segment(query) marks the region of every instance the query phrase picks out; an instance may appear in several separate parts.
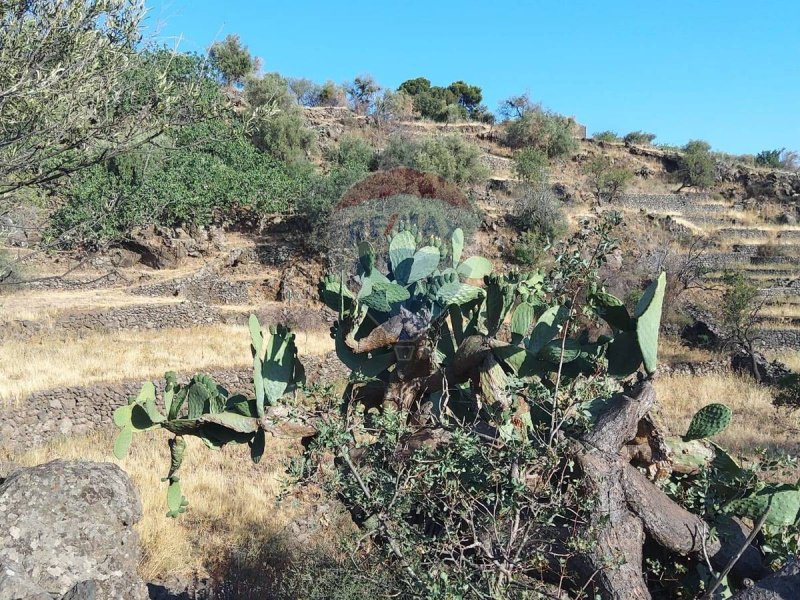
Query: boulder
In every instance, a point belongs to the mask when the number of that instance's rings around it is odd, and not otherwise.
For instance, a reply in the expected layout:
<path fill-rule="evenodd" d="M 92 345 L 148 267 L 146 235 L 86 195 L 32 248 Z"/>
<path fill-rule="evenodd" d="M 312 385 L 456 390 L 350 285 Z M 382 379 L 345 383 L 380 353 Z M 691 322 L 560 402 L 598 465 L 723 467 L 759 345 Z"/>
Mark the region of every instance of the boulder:
<path fill-rule="evenodd" d="M 709 324 L 700 320 L 698 320 L 693 323 L 684 327 L 681 332 L 681 340 L 688 346 L 694 348 L 702 348 L 711 349 L 719 347 L 721 341 L 719 336 Z"/>
<path fill-rule="evenodd" d="M 786 377 L 791 374 L 791 370 L 785 365 L 778 361 L 769 361 L 761 354 L 755 351 L 754 356 L 741 348 L 731 357 L 731 367 L 735 372 L 742 373 L 746 373 L 752 376 L 762 383 L 770 385 L 774 385 L 780 382 Z"/>
<path fill-rule="evenodd" d="M 14 471 L 0 485 L 0 544 L 0 560 L 18 564 L 27 579 L 58 598 L 70 593 L 72 598 L 144 600 L 148 597 L 146 587 L 136 572 L 139 555 L 138 538 L 132 527 L 142 516 L 141 503 L 126 473 L 115 464 L 58 460 L 34 467 Z"/>
<path fill-rule="evenodd" d="M 53 600 L 53 598 L 47 591 L 32 580 L 26 575 L 22 567 L 13 561 L 6 558 L 0 560 L 0 600 Z"/>
<path fill-rule="evenodd" d="M 788 564 L 781 570 L 759 581 L 754 586 L 740 592 L 733 596 L 732 600 L 795 600 L 800 598 L 800 562 L 795 561 Z"/>

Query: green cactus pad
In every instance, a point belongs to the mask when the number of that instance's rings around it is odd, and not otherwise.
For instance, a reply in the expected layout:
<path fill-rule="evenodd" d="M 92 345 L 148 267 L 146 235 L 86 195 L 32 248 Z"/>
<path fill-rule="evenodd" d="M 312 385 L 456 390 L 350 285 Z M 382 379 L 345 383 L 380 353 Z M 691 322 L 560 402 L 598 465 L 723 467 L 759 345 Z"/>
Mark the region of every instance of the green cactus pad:
<path fill-rule="evenodd" d="M 395 274 L 399 266 L 405 260 L 413 257 L 416 249 L 416 242 L 415 237 L 409 230 L 405 230 L 398 233 L 392 237 L 389 247 L 389 254 L 392 270 Z"/>
<path fill-rule="evenodd" d="M 800 512 L 800 492 L 795 485 L 786 484 L 782 485 L 769 485 L 754 495 L 732 501 L 725 506 L 725 512 L 734 516 L 747 517 L 754 521 L 759 520 L 767 512 L 766 524 L 776 526 L 786 526 L 794 524 L 797 520 Z"/>
<path fill-rule="evenodd" d="M 483 295 L 483 290 L 477 287 L 457 282 L 448 282 L 443 285 L 437 290 L 436 297 L 436 301 L 442 306 L 457 305 L 461 305 L 476 299 Z"/>
<path fill-rule="evenodd" d="M 642 356 L 636 333 L 632 331 L 624 331 L 616 334 L 613 339 L 609 342 L 607 349 L 608 367 L 608 374 L 613 377 L 622 379 L 630 376 L 638 370 L 642 362 Z"/>
<path fill-rule="evenodd" d="M 493 268 L 491 262 L 486 258 L 478 256 L 473 256 L 458 265 L 457 272 L 461 277 L 469 279 L 480 279 L 491 273 Z"/>
<path fill-rule="evenodd" d="M 127 454 L 132 441 L 133 431 L 133 427 L 130 425 L 125 425 L 120 431 L 115 440 L 113 452 L 115 457 L 121 461 Z"/>
<path fill-rule="evenodd" d="M 723 404 L 718 403 L 714 403 L 701 408 L 694 416 L 684 437 L 685 440 L 691 440 L 708 438 L 718 434 L 725 430 L 731 422 L 732 412 L 730 408 Z"/>
<path fill-rule="evenodd" d="M 528 333 L 534 321 L 534 306 L 528 302 L 521 302 L 515 309 L 512 315 L 510 326 L 512 337 L 512 343 L 518 345 Z"/>
<path fill-rule="evenodd" d="M 421 248 L 410 258 L 403 260 L 395 271 L 395 276 L 398 282 L 404 285 L 411 284 L 428 277 L 436 270 L 439 264 L 441 257 L 439 250 L 434 246 L 426 246 Z"/>
<path fill-rule="evenodd" d="M 451 238 L 452 248 L 452 264 L 453 268 L 456 268 L 460 262 L 464 246 L 464 234 L 462 228 L 458 228 L 453 231 Z"/>
<path fill-rule="evenodd" d="M 528 340 L 527 349 L 534 355 L 538 354 L 553 338 L 558 332 L 561 325 L 566 319 L 568 314 L 566 307 L 560 306 L 554 306 L 545 311 L 538 320 Z"/>
<path fill-rule="evenodd" d="M 259 426 L 258 420 L 254 418 L 244 416 L 237 413 L 229 412 L 221 412 L 221 413 L 205 415 L 197 420 L 203 423 L 213 423 L 219 425 L 236 432 L 243 433 L 254 433 L 258 430 Z"/>
<path fill-rule="evenodd" d="M 598 316 L 604 320 L 613 328 L 623 331 L 627 331 L 635 328 L 635 322 L 630 316 L 624 304 L 621 300 L 614 296 L 605 292 L 596 292 L 590 296 L 590 301 L 595 312 Z"/>
<path fill-rule="evenodd" d="M 645 369 L 649 375 L 656 371 L 659 333 L 662 309 L 666 284 L 666 275 L 663 271 L 657 279 L 646 289 L 635 310 L 637 338 Z"/>

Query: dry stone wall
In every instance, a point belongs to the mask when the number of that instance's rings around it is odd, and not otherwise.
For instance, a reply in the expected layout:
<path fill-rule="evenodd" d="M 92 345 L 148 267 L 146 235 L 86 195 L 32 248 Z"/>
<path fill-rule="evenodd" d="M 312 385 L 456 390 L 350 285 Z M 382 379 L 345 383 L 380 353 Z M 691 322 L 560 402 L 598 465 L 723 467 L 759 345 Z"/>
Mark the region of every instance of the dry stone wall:
<path fill-rule="evenodd" d="M 137 394 L 144 380 L 75 387 L 68 387 L 36 392 L 21 400 L 7 400 L 0 422 L 0 448 L 13 449 L 34 447 L 61 437 L 85 434 L 95 429 L 111 426 L 113 410 L 126 403 L 128 398 Z M 334 381 L 347 375 L 346 370 L 333 353 L 323 357 L 311 357 L 304 359 L 309 383 Z M 211 376 L 221 385 L 230 391 L 248 393 L 252 388 L 252 368 L 210 371 Z M 186 382 L 190 376 L 184 375 L 182 380 Z M 159 379 L 156 384 L 164 384 Z"/>

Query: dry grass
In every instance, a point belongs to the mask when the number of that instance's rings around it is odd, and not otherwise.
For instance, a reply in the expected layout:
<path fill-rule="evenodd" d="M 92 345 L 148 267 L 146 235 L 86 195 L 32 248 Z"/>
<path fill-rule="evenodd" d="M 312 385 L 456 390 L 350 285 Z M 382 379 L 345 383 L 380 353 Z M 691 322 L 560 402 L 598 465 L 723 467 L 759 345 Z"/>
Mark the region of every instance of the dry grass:
<path fill-rule="evenodd" d="M 686 362 L 705 362 L 713 359 L 717 356 L 712 352 L 698 348 L 692 348 L 682 345 L 679 339 L 665 337 L 661 337 L 659 344 L 659 361 L 667 365 L 672 364 Z"/>
<path fill-rule="evenodd" d="M 253 465 L 247 447 L 228 447 L 218 451 L 208 450 L 198 439 L 189 439 L 181 480 L 183 491 L 190 503 L 188 512 L 177 519 L 166 518 L 166 485 L 160 481 L 169 464 L 166 431 L 153 431 L 136 436 L 129 455 L 124 461 L 117 461 L 111 454 L 114 432 L 107 430 L 84 437 L 67 439 L 12 458 L 21 465 L 34 465 L 59 458 L 91 460 L 116 463 L 129 474 L 141 497 L 144 517 L 136 526 L 143 547 L 139 571 L 146 580 L 173 575 L 200 575 L 229 574 L 234 564 L 237 568 L 254 567 L 267 556 L 282 553 L 289 537 L 285 528 L 310 505 L 309 499 L 297 495 L 278 501 L 284 486 L 285 461 L 299 450 L 273 439 L 261 463 Z"/>
<path fill-rule="evenodd" d="M 69 335 L 56 340 L 50 335 L 42 335 L 23 340 L 12 340 L 0 345 L 0 399 L 20 399 L 37 390 L 127 380 L 138 380 L 160 376 L 167 371 L 189 372 L 219 368 L 245 367 L 250 363 L 249 334 L 246 326 L 228 325 L 209 325 L 200 327 L 140 331 L 124 330 L 112 332 L 95 332 L 85 336 Z M 333 349 L 333 343 L 327 332 L 319 331 L 297 332 L 298 353 L 302 356 L 322 355 Z"/>
<path fill-rule="evenodd" d="M 790 369 L 796 372 L 800 372 L 800 350 L 792 350 L 786 349 L 786 350 L 765 352 L 765 356 L 770 360 L 777 360 L 785 364 Z"/>
<path fill-rule="evenodd" d="M 728 429 L 714 439 L 723 446 L 744 456 L 751 455 L 757 447 L 796 454 L 800 453 L 800 439 L 798 435 L 799 420 L 797 415 L 780 411 L 772 405 L 772 393 L 769 387 L 757 384 L 754 380 L 729 373 L 703 376 L 675 375 L 656 379 L 656 387 L 664 418 L 673 434 L 685 432 L 695 412 L 705 405 L 716 402 L 724 403 L 733 410 L 734 418 Z"/>
<path fill-rule="evenodd" d="M 0 361 L 3 376 L 0 380 L 0 398 L 21 398 L 34 391 L 57 387 L 84 385 L 96 382 L 157 377 L 170 370 L 181 371 L 246 366 L 250 360 L 249 335 L 245 326 L 213 325 L 183 329 L 166 329 L 155 331 L 134 331 L 94 332 L 84 336 L 68 335 L 56 340 L 52 335 L 40 335 L 29 339 L 8 341 L 0 346 Z"/>
<path fill-rule="evenodd" d="M 95 290 L 51 290 L 30 292 L 25 291 L 9 295 L 0 296 L 0 324 L 21 320 L 35 320 L 47 323 L 60 313 L 82 309 L 90 310 L 148 304 L 159 305 L 180 303 L 181 299 L 171 298 L 155 298 L 135 296 L 126 293 L 120 289 L 111 288 Z"/>

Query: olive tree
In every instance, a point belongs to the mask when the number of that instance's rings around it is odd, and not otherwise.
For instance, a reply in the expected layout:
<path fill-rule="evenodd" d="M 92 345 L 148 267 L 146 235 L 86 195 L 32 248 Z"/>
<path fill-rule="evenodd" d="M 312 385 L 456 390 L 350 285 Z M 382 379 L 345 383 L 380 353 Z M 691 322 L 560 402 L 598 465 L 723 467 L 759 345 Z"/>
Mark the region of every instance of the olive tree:
<path fill-rule="evenodd" d="M 156 77 L 144 89 L 135 75 L 142 59 L 136 48 L 142 42 L 141 25 L 145 10 L 143 0 L 35 0 L 19 1 L 1 0 L 0 5 L 0 166 L 0 195 L 28 185 L 48 182 L 158 137 L 177 99 L 170 83 Z"/>

